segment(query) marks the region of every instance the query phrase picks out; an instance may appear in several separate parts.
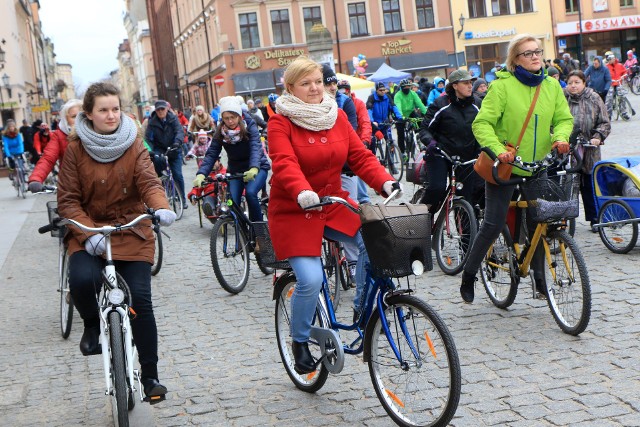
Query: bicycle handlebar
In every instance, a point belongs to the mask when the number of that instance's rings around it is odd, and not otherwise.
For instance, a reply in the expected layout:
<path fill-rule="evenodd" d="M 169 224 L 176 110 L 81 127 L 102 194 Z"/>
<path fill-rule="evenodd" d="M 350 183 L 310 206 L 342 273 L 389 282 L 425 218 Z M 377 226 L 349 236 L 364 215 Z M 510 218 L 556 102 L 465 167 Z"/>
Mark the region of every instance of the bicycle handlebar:
<path fill-rule="evenodd" d="M 360 213 L 360 207 L 355 208 L 345 199 L 335 196 L 325 196 L 320 199 L 320 203 L 308 206 L 303 210 L 308 210 L 332 204 L 337 203 L 341 204 L 345 206 L 355 213 Z M 400 192 L 400 188 L 399 183 L 395 182 L 393 185 L 394 190 L 392 192 L 383 202 L 384 205 L 386 205 Z"/>
<path fill-rule="evenodd" d="M 473 164 L 477 161 L 477 158 L 472 159 L 464 162 L 461 161 L 460 156 L 455 155 L 451 156 L 439 147 L 436 146 L 432 148 L 437 151 L 444 156 L 446 160 L 447 160 L 455 166 L 463 166 Z M 425 147 L 422 151 L 426 152 L 427 150 Z"/>
<path fill-rule="evenodd" d="M 40 234 L 43 234 L 53 230 L 61 226 L 70 224 L 76 226 L 83 231 L 99 233 L 105 235 L 107 235 L 115 231 L 121 231 L 132 228 L 145 219 L 151 219 L 156 223 L 153 209 L 148 209 L 148 213 L 142 214 L 137 217 L 128 223 L 124 225 L 93 227 L 89 227 L 79 222 L 72 219 L 60 218 L 54 219 L 52 224 L 48 224 L 39 228 L 38 230 Z"/>

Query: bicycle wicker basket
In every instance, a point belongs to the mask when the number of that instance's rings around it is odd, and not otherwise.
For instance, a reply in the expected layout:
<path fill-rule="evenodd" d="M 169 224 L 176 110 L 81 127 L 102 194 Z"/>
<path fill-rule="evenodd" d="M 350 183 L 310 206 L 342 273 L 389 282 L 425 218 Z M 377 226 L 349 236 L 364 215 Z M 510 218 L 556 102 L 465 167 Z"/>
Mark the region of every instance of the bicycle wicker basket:
<path fill-rule="evenodd" d="M 362 214 L 361 213 L 362 225 L 361 232 L 370 261 L 373 274 L 378 277 L 391 277 L 396 278 L 408 276 L 413 274 L 411 266 L 413 261 L 418 260 L 422 262 L 426 271 L 430 271 L 433 267 L 431 253 L 431 215 L 425 205 L 412 205 L 386 206 L 365 204 L 361 206 Z M 379 219 L 371 219 L 377 216 Z"/>
<path fill-rule="evenodd" d="M 53 224 L 54 219 L 60 218 L 59 217 L 57 206 L 57 201 L 48 201 L 46 204 L 48 213 L 49 223 Z M 65 231 L 65 227 L 60 227 L 53 229 L 50 233 L 52 237 L 59 237 L 64 236 Z"/>
<path fill-rule="evenodd" d="M 532 220 L 538 223 L 544 223 L 579 217 L 579 203 L 578 199 L 579 187 L 579 178 L 577 174 L 567 174 L 550 177 L 540 177 L 526 182 L 522 187 L 523 193 L 529 203 L 529 207 L 528 212 L 531 216 Z"/>
<path fill-rule="evenodd" d="M 255 254 L 260 257 L 262 265 L 266 267 L 278 269 L 290 269 L 291 267 L 287 260 L 277 260 L 275 254 L 269 232 L 268 223 L 265 221 L 252 222 L 252 226 L 255 234 L 256 243 Z"/>

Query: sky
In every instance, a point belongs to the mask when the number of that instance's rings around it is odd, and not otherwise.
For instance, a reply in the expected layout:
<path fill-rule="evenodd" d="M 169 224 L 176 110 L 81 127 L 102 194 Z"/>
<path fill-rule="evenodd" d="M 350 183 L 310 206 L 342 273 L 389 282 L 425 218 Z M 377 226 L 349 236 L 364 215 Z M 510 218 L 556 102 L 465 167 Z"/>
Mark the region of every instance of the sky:
<path fill-rule="evenodd" d="M 120 0 L 40 0 L 40 16 L 44 34 L 52 40 L 56 57 L 56 62 L 71 64 L 75 83 L 84 89 L 91 83 L 107 77 L 110 72 L 118 68 L 117 56 L 118 46 L 127 36 L 123 23 L 124 2 Z"/>

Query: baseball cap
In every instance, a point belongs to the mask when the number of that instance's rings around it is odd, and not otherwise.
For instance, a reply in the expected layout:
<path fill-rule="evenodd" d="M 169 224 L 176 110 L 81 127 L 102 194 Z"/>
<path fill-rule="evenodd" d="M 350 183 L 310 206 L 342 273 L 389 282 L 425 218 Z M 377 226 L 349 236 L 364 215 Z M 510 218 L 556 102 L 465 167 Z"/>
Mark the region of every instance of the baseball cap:
<path fill-rule="evenodd" d="M 448 78 L 449 83 L 453 83 L 461 81 L 469 81 L 474 79 L 472 75 L 466 70 L 458 69 L 451 73 Z"/>
<path fill-rule="evenodd" d="M 164 109 L 169 108 L 169 104 L 167 101 L 163 100 L 157 100 L 154 105 L 155 109 L 166 108 Z"/>
<path fill-rule="evenodd" d="M 382 89 L 386 89 L 386 87 L 384 83 L 382 82 L 377 82 L 375 86 L 376 90 Z"/>

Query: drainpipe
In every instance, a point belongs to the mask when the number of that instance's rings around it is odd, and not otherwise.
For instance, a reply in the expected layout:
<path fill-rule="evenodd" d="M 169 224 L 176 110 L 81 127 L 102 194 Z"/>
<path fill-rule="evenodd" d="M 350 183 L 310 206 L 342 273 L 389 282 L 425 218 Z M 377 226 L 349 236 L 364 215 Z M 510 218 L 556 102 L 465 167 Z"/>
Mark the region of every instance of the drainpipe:
<path fill-rule="evenodd" d="M 336 4 L 335 0 L 332 0 L 333 8 L 334 22 L 336 37 L 336 45 L 338 57 L 338 69 L 341 74 L 342 72 L 342 62 L 341 58 L 340 39 L 338 28 L 338 25 L 336 9 Z"/>

